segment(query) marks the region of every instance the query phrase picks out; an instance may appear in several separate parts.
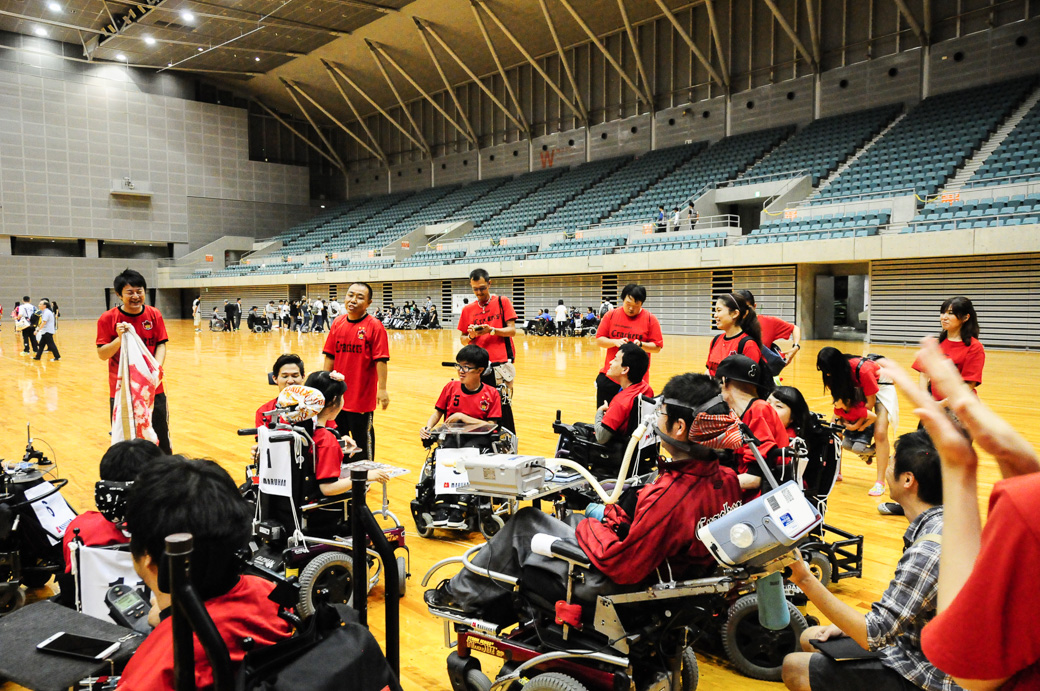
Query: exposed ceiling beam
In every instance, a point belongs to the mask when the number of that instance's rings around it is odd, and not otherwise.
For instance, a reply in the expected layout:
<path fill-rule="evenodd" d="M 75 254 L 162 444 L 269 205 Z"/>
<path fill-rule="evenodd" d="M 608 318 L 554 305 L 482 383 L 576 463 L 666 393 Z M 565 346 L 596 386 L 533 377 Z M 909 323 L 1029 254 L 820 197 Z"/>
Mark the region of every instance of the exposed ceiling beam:
<path fill-rule="evenodd" d="M 397 8 L 383 6 L 363 0 L 329 0 L 329 1 L 340 5 L 365 9 L 385 14 L 395 14 L 401 12 Z"/>
<path fill-rule="evenodd" d="M 417 18 L 413 17 L 415 21 L 417 31 L 424 46 L 431 59 L 434 64 L 447 92 L 450 96 L 455 106 L 459 117 L 467 129 L 472 142 L 477 140 L 476 134 L 468 117 L 459 100 L 454 88 L 448 79 L 441 63 L 423 30 L 421 23 Z"/>
<path fill-rule="evenodd" d="M 655 105 L 652 98 L 652 89 L 644 67 L 639 45 L 636 39 L 635 31 L 629 19 L 627 11 L 625 7 L 624 0 L 617 0 L 618 5 L 633 54 L 635 58 L 637 69 L 647 94 L 650 99 L 648 103 L 651 111 L 655 110 Z"/>
<path fill-rule="evenodd" d="M 279 78 L 290 97 L 310 124 L 318 136 L 325 145 L 331 157 L 335 159 L 337 167 L 346 174 L 346 167 L 330 143 L 304 106 L 302 105 L 294 92 L 294 87 L 290 82 L 283 78 Z"/>
<path fill-rule="evenodd" d="M 531 54 L 508 29 L 491 8 L 486 5 L 485 0 L 476 0 L 488 15 L 524 57 L 531 66 L 546 82 L 575 115 L 584 122 L 588 121 L 587 115 L 583 113 L 584 109 L 579 110 L 565 95 L 561 89 L 542 68 Z"/>
<path fill-rule="evenodd" d="M 805 47 L 790 24 L 780 11 L 774 0 L 762 0 L 772 12 L 777 21 L 793 43 L 799 53 L 808 64 L 815 70 L 817 69 L 817 64 L 814 58 Z"/>
<path fill-rule="evenodd" d="M 506 73 L 495 46 L 487 30 L 486 26 L 477 6 L 471 2 L 471 9 L 475 17 L 477 24 L 493 58 L 501 78 L 516 110 L 517 115 L 522 124 L 522 131 L 527 138 L 530 138 L 530 129 L 519 100 Z"/>
<path fill-rule="evenodd" d="M 332 65 L 323 58 L 319 59 L 325 68 L 339 93 L 350 109 L 355 119 L 368 137 L 372 146 L 378 153 L 380 158 L 384 161 L 384 165 L 389 166 L 388 158 L 382 150 L 377 139 L 366 124 L 364 118 L 361 117 L 357 109 L 339 82 L 336 72 Z"/>
<path fill-rule="evenodd" d="M 351 130 L 317 101 L 312 97 L 295 81 L 288 82 L 305 98 L 321 112 L 348 135 L 371 154 L 382 161 L 389 168 L 389 164 L 382 152 L 377 150 L 361 139 L 362 138 Z"/>
<path fill-rule="evenodd" d="M 568 0 L 558 0 L 572 16 L 591 41 L 600 51 L 608 62 L 636 95 L 638 99 L 642 101 L 652 109 L 652 99 L 635 83 L 617 60 L 610 52 L 605 45 L 596 35 Z"/>
<path fill-rule="evenodd" d="M 900 12 L 905 18 L 916 36 L 923 45 L 928 45 L 929 41 L 929 35 L 923 31 L 921 24 L 915 18 L 904 0 L 894 0 L 895 4 Z"/>
<path fill-rule="evenodd" d="M 721 73 L 728 76 L 729 72 L 727 65 L 726 58 L 722 43 L 721 34 L 718 28 L 714 8 L 714 0 L 705 0 L 705 5 L 709 21 L 710 29 L 714 43 L 720 67 Z"/>
<path fill-rule="evenodd" d="M 394 118 L 367 93 L 348 76 L 339 66 L 334 63 L 327 63 L 335 72 L 344 81 L 360 95 L 407 138 L 417 146 L 426 151 L 424 145 L 417 139 L 399 122 Z"/>
<path fill-rule="evenodd" d="M 12 46 L 0 44 L 0 49 L 45 56 L 49 58 L 59 58 L 63 60 L 85 64 L 102 65 L 109 65 L 121 67 L 129 67 L 141 69 L 160 70 L 158 66 L 125 62 L 105 61 L 101 63 L 87 59 L 64 54 L 56 55 L 52 52 L 37 50 L 20 46 Z M 245 71 L 227 70 L 192 69 L 172 67 L 167 69 L 177 71 L 232 76 L 240 76 L 253 77 L 262 76 L 262 73 Z"/>
<path fill-rule="evenodd" d="M 930 37 L 932 33 L 932 11 L 931 0 L 923 0 L 923 26 L 922 28 L 926 36 Z"/>
<path fill-rule="evenodd" d="M 293 134 L 335 166 L 340 168 L 340 164 L 323 150 L 312 142 L 281 117 L 273 110 L 258 99 L 253 98 L 253 101 L 285 127 Z"/>
<path fill-rule="evenodd" d="M 58 21 L 21 14 L 4 10 L 0 10 L 0 16 L 4 16 L 27 21 L 88 33 L 94 35 L 104 35 L 106 32 L 87 27 L 79 26 Z"/>
<path fill-rule="evenodd" d="M 262 19 L 264 24 L 291 29 L 295 29 L 340 37 L 347 36 L 352 32 L 334 29 L 304 22 L 277 17 L 235 7 L 228 7 L 199 0 L 190 0 L 190 3 L 174 8 L 163 6 L 154 8 L 154 12 L 180 15 L 183 10 L 188 9 L 198 17 L 254 25 Z M 223 11 L 248 16 L 232 16 L 202 11 L 198 7 L 218 8 Z M 139 3 L 134 0 L 105 0 L 106 3 L 133 6 Z"/>
<path fill-rule="evenodd" d="M 419 127 L 412 115 L 409 108 L 401 96 L 399 91 L 388 73 L 372 43 L 367 38 L 365 41 L 380 72 L 384 78 L 395 97 L 401 109 L 414 130 L 416 138 L 410 137 L 421 149 L 425 153 L 432 158 L 432 152 Z"/>
<path fill-rule="evenodd" d="M 497 97 L 477 75 L 464 63 L 459 55 L 445 41 L 428 22 L 417 18 L 416 23 L 419 28 L 429 33 L 437 42 L 459 65 L 466 73 L 475 85 L 483 91 L 488 97 L 514 124 L 518 128 L 526 133 L 525 124 L 518 119 Z"/>
<path fill-rule="evenodd" d="M 818 66 L 820 63 L 820 34 L 817 23 L 817 15 L 819 3 L 812 0 L 805 0 L 806 10 L 810 33 L 811 46 L 814 60 Z"/>
<path fill-rule="evenodd" d="M 87 56 L 91 57 L 94 52 L 108 41 L 123 34 L 125 30 L 137 25 L 149 14 L 167 0 L 152 0 L 133 5 L 124 10 L 120 17 L 115 17 L 108 6 L 106 0 L 101 0 L 103 6 L 111 21 L 104 29 L 102 33 L 93 37 L 86 42 Z"/>
<path fill-rule="evenodd" d="M 434 108 L 445 120 L 461 133 L 475 148 L 479 148 L 477 141 L 475 136 L 471 136 L 469 132 L 445 111 L 436 100 L 411 77 L 398 62 L 393 59 L 380 45 L 373 42 L 368 42 L 370 48 L 374 50 L 397 70 Z"/>
<path fill-rule="evenodd" d="M 588 124 L 588 113 L 583 101 L 581 98 L 579 89 L 568 59 L 565 54 L 553 21 L 546 4 L 545 0 L 538 0 L 555 45 L 559 60 L 571 86 L 574 96 L 574 100 L 580 113 L 578 115 L 579 120 L 584 124 Z M 561 95 L 561 100 L 567 102 L 567 99 Z"/>
<path fill-rule="evenodd" d="M 729 85 L 728 74 L 721 75 L 710 62 L 689 35 L 670 9 L 666 5 L 663 0 L 655 0 L 655 2 L 683 40 L 687 44 L 691 51 L 708 72 L 711 78 L 718 84 L 728 89 Z"/>

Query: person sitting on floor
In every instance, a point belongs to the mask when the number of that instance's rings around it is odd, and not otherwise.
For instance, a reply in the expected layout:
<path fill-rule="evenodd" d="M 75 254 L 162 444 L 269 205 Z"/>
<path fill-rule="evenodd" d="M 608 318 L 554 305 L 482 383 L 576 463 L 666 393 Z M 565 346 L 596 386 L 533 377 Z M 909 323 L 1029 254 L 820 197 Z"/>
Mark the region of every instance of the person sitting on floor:
<path fill-rule="evenodd" d="M 227 648 L 234 667 L 241 663 L 247 651 L 267 647 L 291 636 L 291 625 L 278 616 L 280 607 L 269 598 L 275 583 L 243 574 L 239 552 L 248 547 L 253 510 L 241 496 L 230 475 L 212 460 L 189 460 L 179 456 L 167 456 L 154 460 L 139 474 L 129 492 L 126 507 L 126 524 L 131 536 L 130 545 L 135 570 L 155 596 L 149 620 L 155 627 L 130 659 L 116 687 L 122 691 L 157 691 L 175 688 L 172 621 L 170 615 L 171 600 L 159 578 L 166 537 L 176 533 L 190 533 L 193 537 L 190 579 Z M 199 640 L 194 638 L 195 686 L 201 691 L 214 687 L 213 671 Z"/>
<path fill-rule="evenodd" d="M 658 419 L 658 432 L 670 460 L 662 461 L 659 476 L 651 483 L 624 493 L 618 503 L 607 506 L 602 519 L 584 518 L 576 528 L 533 507 L 522 508 L 471 560 L 476 566 L 517 576 L 531 560 L 551 569 L 562 565 L 561 575 L 566 573 L 566 563 L 548 565 L 531 551 L 531 538 L 539 532 L 574 540 L 595 568 L 586 574 L 583 589 L 611 588 L 610 582 L 620 585 L 646 583 L 666 560 L 675 579 L 714 569 L 715 560 L 695 534 L 698 522 L 734 508 L 740 503 L 739 483 L 733 470 L 719 465 L 720 451 L 740 446 L 739 422 L 723 402 L 718 384 L 706 375 L 684 374 L 672 378 L 664 388 L 662 413 Z M 507 616 L 511 594 L 490 580 L 466 569 L 425 593 L 424 598 L 430 608 L 486 614 L 505 606 Z"/>

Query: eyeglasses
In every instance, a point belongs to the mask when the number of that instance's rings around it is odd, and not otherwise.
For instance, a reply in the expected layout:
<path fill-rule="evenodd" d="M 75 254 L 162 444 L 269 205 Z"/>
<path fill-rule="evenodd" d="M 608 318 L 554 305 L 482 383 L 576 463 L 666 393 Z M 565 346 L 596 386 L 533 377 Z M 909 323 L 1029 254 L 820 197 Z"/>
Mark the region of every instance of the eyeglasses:
<path fill-rule="evenodd" d="M 478 368 L 457 364 L 456 363 L 455 367 L 457 371 L 461 374 L 466 374 L 477 369 Z"/>

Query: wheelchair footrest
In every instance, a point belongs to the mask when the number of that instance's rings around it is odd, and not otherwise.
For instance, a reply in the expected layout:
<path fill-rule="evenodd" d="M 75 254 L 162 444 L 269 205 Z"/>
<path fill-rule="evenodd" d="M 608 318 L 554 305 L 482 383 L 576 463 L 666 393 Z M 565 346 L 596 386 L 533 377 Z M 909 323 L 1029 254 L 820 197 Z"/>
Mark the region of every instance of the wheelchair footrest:
<path fill-rule="evenodd" d="M 563 600 L 560 600 L 555 603 L 555 623 L 561 625 L 565 624 L 580 629 L 582 625 L 581 619 L 582 615 L 582 606 L 579 604 L 570 604 Z"/>
<path fill-rule="evenodd" d="M 842 538 L 829 544 L 833 552 L 835 569 L 832 574 L 832 581 L 838 581 L 845 578 L 862 576 L 863 548 L 863 537 L 826 524 L 822 527 L 826 533 L 832 533 Z"/>

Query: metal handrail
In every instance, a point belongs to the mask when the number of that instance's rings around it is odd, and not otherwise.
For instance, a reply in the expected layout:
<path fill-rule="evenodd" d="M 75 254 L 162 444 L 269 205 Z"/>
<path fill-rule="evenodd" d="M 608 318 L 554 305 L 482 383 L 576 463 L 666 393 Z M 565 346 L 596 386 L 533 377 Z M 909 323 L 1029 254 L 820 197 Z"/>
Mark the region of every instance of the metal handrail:
<path fill-rule="evenodd" d="M 994 181 L 1008 181 L 996 183 L 1001 185 L 1016 184 L 1035 184 L 1040 186 L 1040 179 L 1035 172 L 1031 174 L 1021 174 L 994 178 L 976 179 L 972 178 L 967 181 L 962 189 L 966 188 L 987 187 L 994 186 Z"/>
<path fill-rule="evenodd" d="M 1030 211 L 1031 212 L 1000 213 L 966 217 L 949 219 L 919 220 L 912 219 L 905 224 L 914 226 L 939 223 L 940 224 L 953 223 L 956 230 L 959 223 L 970 225 L 977 221 L 982 220 L 1021 217 L 1036 216 L 1040 217 L 1040 212 Z"/>
<path fill-rule="evenodd" d="M 811 196 L 802 201 L 790 208 L 800 208 L 804 206 L 813 206 L 827 204 L 837 204 L 854 202 L 858 200 L 865 201 L 870 198 L 878 198 L 879 194 L 885 197 L 896 197 L 901 196 L 900 193 L 913 194 L 917 194 L 917 188 L 913 187 L 906 187 L 893 190 L 889 190 L 870 192 L 864 192 L 852 195 L 846 195 L 838 197 L 827 197 Z M 813 204 L 813 202 L 820 202 L 820 204 Z"/>
<path fill-rule="evenodd" d="M 781 171 L 749 177 L 739 177 L 732 180 L 725 181 L 717 184 L 719 188 L 730 186 L 734 186 L 738 183 L 750 182 L 767 178 L 775 179 L 779 176 L 783 176 L 783 178 L 811 175 L 813 171 L 809 168 L 801 168 L 801 169 L 786 171 Z"/>

